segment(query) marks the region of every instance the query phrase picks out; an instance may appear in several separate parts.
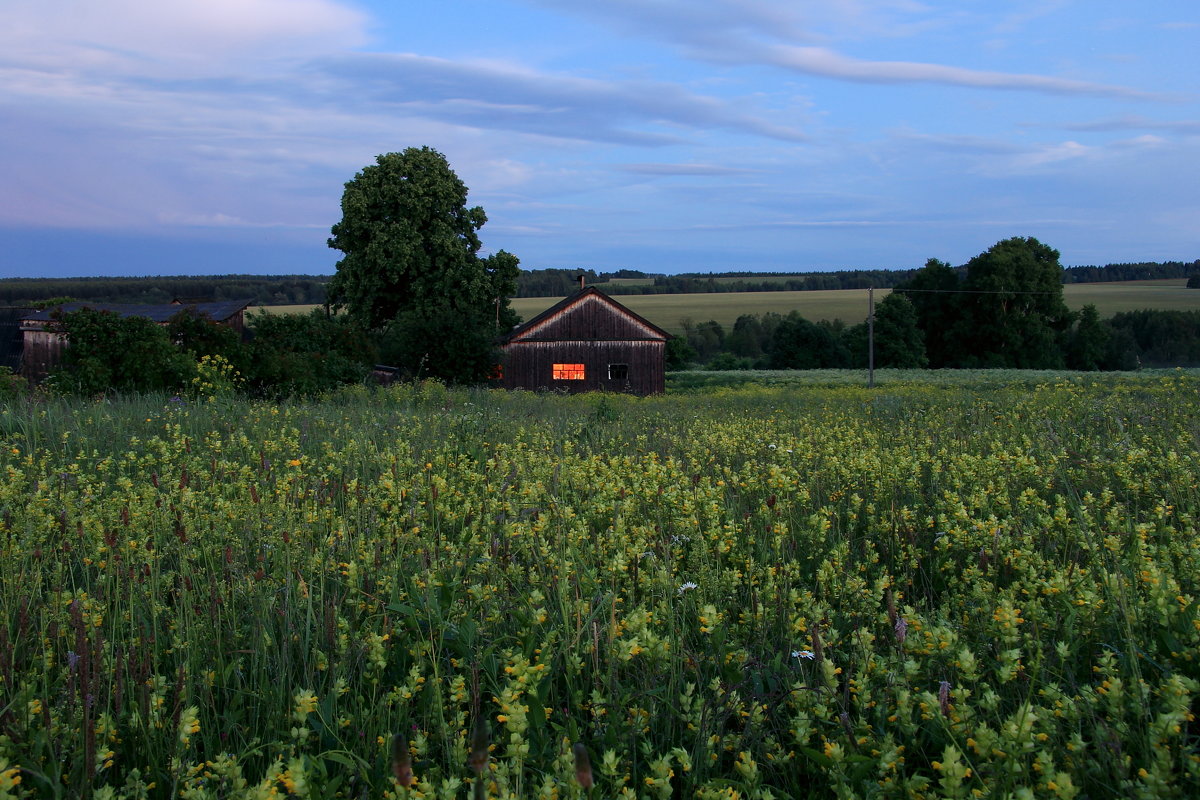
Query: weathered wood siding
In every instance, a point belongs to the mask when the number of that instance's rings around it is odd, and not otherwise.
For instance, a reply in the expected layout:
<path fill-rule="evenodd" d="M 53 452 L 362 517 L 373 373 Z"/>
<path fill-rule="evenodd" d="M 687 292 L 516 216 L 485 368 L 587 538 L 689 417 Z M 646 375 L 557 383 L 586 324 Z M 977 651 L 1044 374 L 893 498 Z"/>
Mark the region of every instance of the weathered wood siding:
<path fill-rule="evenodd" d="M 616 312 L 611 302 L 596 295 L 587 295 L 580 298 L 579 302 L 566 308 L 520 334 L 519 340 L 524 342 L 533 340 L 550 341 L 588 340 L 601 341 L 623 340 L 634 341 L 662 338 L 660 334 L 630 315 Z"/>
<path fill-rule="evenodd" d="M 23 331 L 23 351 L 21 359 L 21 374 L 32 381 L 41 381 L 61 362 L 62 353 L 68 345 L 66 335 L 49 330 L 27 327 Z"/>
<path fill-rule="evenodd" d="M 665 341 L 590 341 L 586 340 L 542 341 L 517 341 L 506 347 L 503 367 L 503 383 L 505 387 L 569 392 L 602 391 L 627 392 L 642 395 L 660 393 L 664 390 L 664 361 Z M 584 364 L 586 377 L 582 380 L 554 380 L 553 369 L 554 364 Z M 610 364 L 627 365 L 627 373 L 624 379 L 613 380 L 608 377 Z"/>
<path fill-rule="evenodd" d="M 573 393 L 603 390 L 644 395 L 663 392 L 665 343 L 671 336 L 593 287 L 588 287 L 513 330 L 502 346 L 504 355 L 502 384 L 505 388 L 561 391 Z M 570 379 L 555 376 L 555 365 L 583 365 L 584 379 Z"/>

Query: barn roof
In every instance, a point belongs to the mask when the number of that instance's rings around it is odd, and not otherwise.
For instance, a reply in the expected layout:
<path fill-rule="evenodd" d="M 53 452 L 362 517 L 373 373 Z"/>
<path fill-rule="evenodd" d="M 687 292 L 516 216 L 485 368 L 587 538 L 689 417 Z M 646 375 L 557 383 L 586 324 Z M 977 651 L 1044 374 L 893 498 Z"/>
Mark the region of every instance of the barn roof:
<path fill-rule="evenodd" d="M 673 336 L 626 307 L 595 287 L 589 286 L 570 295 L 531 319 L 513 328 L 503 339 L 503 344 L 526 339 L 539 339 L 538 333 L 552 323 L 571 311 L 593 299 L 609 308 L 612 313 L 625 317 L 638 331 L 640 340 L 665 340 L 673 338 Z"/>
<path fill-rule="evenodd" d="M 21 322 L 50 322 L 56 312 L 70 313 L 84 308 L 114 313 L 124 317 L 144 317 L 159 323 L 165 323 L 182 310 L 193 309 L 200 315 L 217 322 L 225 321 L 242 311 L 252 303 L 253 299 L 243 299 L 214 302 L 159 304 L 126 304 L 83 302 L 67 302 L 53 308 L 26 313 L 21 318 Z"/>

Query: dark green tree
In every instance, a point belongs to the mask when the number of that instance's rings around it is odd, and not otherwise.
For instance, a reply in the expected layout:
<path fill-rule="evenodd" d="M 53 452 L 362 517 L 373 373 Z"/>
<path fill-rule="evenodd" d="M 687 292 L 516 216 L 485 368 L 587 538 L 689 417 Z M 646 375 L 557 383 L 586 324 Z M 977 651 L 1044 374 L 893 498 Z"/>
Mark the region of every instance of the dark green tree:
<path fill-rule="evenodd" d="M 842 368 L 850 365 L 850 354 L 841 340 L 841 331 L 832 325 L 812 322 L 804 318 L 794 310 L 783 318 L 774 331 L 770 356 L 770 367 L 776 369 Z"/>
<path fill-rule="evenodd" d="M 928 365 L 937 368 L 956 365 L 962 354 L 957 340 L 951 333 L 958 327 L 962 314 L 962 295 L 958 292 L 962 288 L 958 273 L 946 262 L 931 257 L 911 280 L 898 286 L 893 294 L 903 293 L 912 303 L 917 316 L 917 324 L 923 335 Z"/>
<path fill-rule="evenodd" d="M 665 369 L 669 371 L 675 371 L 687 369 L 697 358 L 697 354 L 694 348 L 689 345 L 686 338 L 677 336 L 667 340 L 664 354 Z"/>
<path fill-rule="evenodd" d="M 1110 345 L 1111 329 L 1100 320 L 1098 310 L 1094 304 L 1088 304 L 1081 310 L 1077 324 L 1070 334 L 1067 352 L 1067 366 L 1072 369 L 1091 371 L 1105 369 Z"/>
<path fill-rule="evenodd" d="M 745 314 L 738 317 L 734 324 L 732 331 L 726 339 L 726 344 L 730 353 L 734 356 L 753 359 L 760 357 L 764 351 L 763 325 L 758 315 L 752 314 Z"/>
<path fill-rule="evenodd" d="M 402 318 L 401 332 L 412 340 L 393 350 L 431 361 L 447 357 L 453 352 L 473 352 L 492 345 L 498 333 L 510 329 L 519 319 L 509 307 L 509 297 L 515 294 L 519 270 L 517 257 L 501 250 L 485 258 L 479 256 L 481 245 L 477 232 L 487 221 L 482 207 L 467 207 L 467 189 L 442 154 L 426 146 L 382 155 L 345 185 L 341 221 L 333 226 L 329 246 L 344 253 L 328 289 L 331 306 L 344 310 L 368 331 L 382 331 Z M 472 358 L 457 362 L 438 362 L 431 372 L 459 382 L 485 379 L 496 360 Z M 431 336 L 446 336 L 477 341 L 448 343 L 430 341 Z M 400 365 L 415 371 L 417 363 Z M 475 366 L 488 360 L 486 370 Z"/>
<path fill-rule="evenodd" d="M 925 347 L 924 334 L 917 324 L 917 314 L 914 304 L 904 294 L 891 293 L 875 305 L 874 344 L 875 355 L 874 362 L 876 367 L 904 368 L 924 368 L 928 363 Z M 853 364 L 859 368 L 869 365 L 869 333 L 867 324 L 863 323 L 847 330 L 843 340 L 853 356 Z"/>
<path fill-rule="evenodd" d="M 957 356 L 958 366 L 1025 368 L 1030 369 L 1060 368 L 1065 364 L 1060 339 L 1073 322 L 1073 316 L 1066 306 L 1062 294 L 1062 268 L 1059 262 L 1059 252 L 1033 238 L 1015 237 L 999 242 L 969 261 L 963 287 L 965 295 L 960 305 L 963 315 L 951 332 L 955 340 L 965 345 L 966 351 Z"/>
<path fill-rule="evenodd" d="M 911 300 L 903 294 L 889 294 L 876 305 L 874 330 L 875 336 L 875 362 L 878 367 L 921 368 L 927 366 L 928 360 L 926 353 L 924 334 L 917 323 L 917 312 Z"/>

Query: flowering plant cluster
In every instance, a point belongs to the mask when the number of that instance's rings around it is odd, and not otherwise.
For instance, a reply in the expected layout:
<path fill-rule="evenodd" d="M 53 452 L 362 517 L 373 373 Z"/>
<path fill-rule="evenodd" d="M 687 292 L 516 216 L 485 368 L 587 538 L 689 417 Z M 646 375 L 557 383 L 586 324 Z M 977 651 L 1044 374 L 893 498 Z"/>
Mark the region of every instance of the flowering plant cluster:
<path fill-rule="evenodd" d="M 450 389 L 434 384 L 348 390 L 314 403 L 182 402 L 148 396 L 93 403 L 56 399 L 0 404 L 0 797 L 199 798 L 370 797 L 1022 798 L 1189 797 L 1200 784 L 1200 730 L 1194 717 L 1200 686 L 1200 379 L 1185 372 L 1116 379 L 1028 375 L 946 385 L 901 381 L 873 391 L 845 386 L 742 387 L 649 398 L 551 396 Z"/>

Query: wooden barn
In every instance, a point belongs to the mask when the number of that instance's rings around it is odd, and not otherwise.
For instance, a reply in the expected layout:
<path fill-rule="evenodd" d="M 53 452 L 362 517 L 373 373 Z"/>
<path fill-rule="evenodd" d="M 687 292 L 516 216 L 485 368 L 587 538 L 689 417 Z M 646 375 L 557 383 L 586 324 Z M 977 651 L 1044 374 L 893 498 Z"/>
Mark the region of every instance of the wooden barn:
<path fill-rule="evenodd" d="M 586 287 L 509 332 L 502 342 L 501 386 L 512 389 L 549 390 L 570 392 L 609 391 L 646 395 L 663 392 L 665 345 L 670 335 L 594 287 Z"/>
<path fill-rule="evenodd" d="M 20 319 L 20 330 L 22 338 L 21 373 L 32 380 L 41 380 L 60 362 L 63 349 L 67 346 L 66 336 L 59 331 L 54 319 L 56 312 L 68 313 L 85 308 L 114 313 L 124 317 L 146 317 L 161 325 L 166 325 L 173 316 L 186 309 L 215 322 L 232 328 L 240 333 L 244 333 L 244 312 L 252 300 L 233 300 L 216 302 L 176 302 L 169 304 L 117 304 L 82 302 L 70 302 L 54 308 L 24 313 Z"/>

